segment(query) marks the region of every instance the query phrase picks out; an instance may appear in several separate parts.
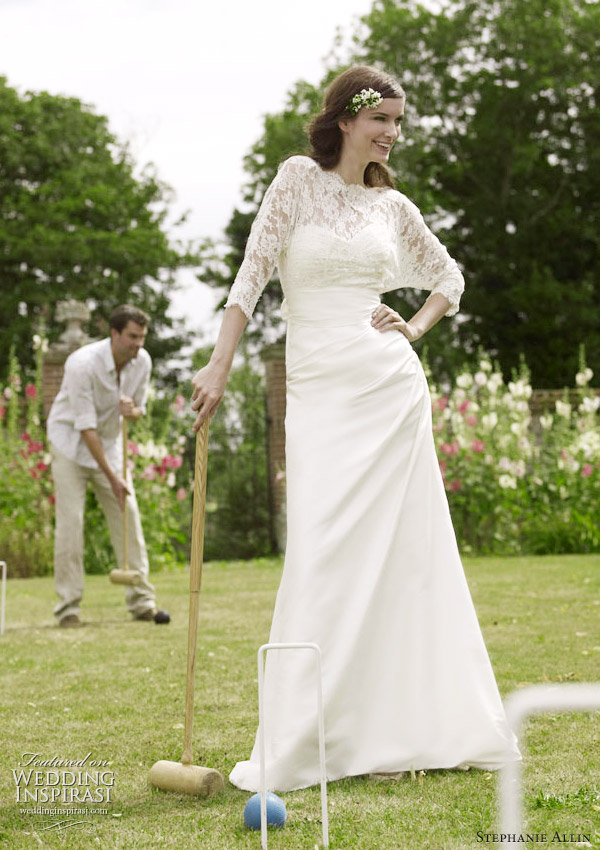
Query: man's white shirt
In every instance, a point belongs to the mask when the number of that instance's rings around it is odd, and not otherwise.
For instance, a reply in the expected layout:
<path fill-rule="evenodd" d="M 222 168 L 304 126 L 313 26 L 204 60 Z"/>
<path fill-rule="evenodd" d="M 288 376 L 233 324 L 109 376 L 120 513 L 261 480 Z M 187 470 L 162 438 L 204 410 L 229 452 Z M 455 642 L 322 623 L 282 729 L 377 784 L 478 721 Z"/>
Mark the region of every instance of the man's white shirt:
<path fill-rule="evenodd" d="M 62 384 L 50 410 L 47 425 L 48 438 L 58 451 L 82 466 L 93 468 L 99 467 L 81 437 L 81 430 L 95 429 L 103 444 L 107 460 L 116 472 L 120 472 L 122 464 L 122 449 L 120 435 L 119 399 L 122 395 L 132 398 L 135 405 L 144 411 L 147 396 L 152 363 L 150 355 L 142 348 L 136 357 L 122 367 L 118 376 L 111 347 L 112 340 L 109 338 L 86 345 L 72 353 L 66 360 Z"/>

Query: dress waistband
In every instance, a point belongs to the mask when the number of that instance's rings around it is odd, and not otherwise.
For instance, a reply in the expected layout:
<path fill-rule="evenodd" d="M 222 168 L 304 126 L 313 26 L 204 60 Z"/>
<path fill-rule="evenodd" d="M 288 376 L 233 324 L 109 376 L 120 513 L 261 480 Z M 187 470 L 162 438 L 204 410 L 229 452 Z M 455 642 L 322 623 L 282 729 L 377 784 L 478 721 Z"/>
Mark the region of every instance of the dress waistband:
<path fill-rule="evenodd" d="M 370 320 L 372 311 L 380 304 L 379 294 L 370 288 L 354 286 L 331 288 L 307 289 L 294 288 L 284 299 L 281 309 L 282 318 L 289 322 L 297 322 L 303 324 L 335 326 L 344 325 Z"/>

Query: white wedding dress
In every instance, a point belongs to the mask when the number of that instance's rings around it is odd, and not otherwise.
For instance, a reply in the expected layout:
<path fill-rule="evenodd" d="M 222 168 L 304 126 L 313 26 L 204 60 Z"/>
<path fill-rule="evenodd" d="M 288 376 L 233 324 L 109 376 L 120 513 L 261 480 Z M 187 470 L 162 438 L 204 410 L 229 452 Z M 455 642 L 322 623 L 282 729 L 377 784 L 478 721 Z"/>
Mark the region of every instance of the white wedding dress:
<path fill-rule="evenodd" d="M 310 641 L 322 650 L 328 780 L 365 773 L 474 766 L 491 770 L 519 757 L 516 741 L 509 729 L 462 568 L 434 446 L 428 388 L 420 362 L 406 338 L 398 331 L 379 332 L 369 324 L 381 292 L 402 287 L 429 289 L 447 296 L 454 314 L 464 285 L 459 269 L 409 200 L 394 190 L 347 185 L 337 173 L 324 171 L 308 157 L 292 157 L 282 165 L 264 200 L 253 227 L 243 264 L 226 303 L 238 305 L 249 317 L 277 262 L 285 298 L 281 312 L 288 321 L 286 351 L 287 381 L 286 450 L 288 532 L 284 570 L 276 602 L 270 638 L 272 642 Z M 319 775 L 314 659 L 304 651 L 269 654 L 265 680 L 267 788 L 286 791 L 317 784 Z M 234 785 L 252 792 L 260 788 L 257 744 L 249 760 L 237 763 L 229 778 Z"/>

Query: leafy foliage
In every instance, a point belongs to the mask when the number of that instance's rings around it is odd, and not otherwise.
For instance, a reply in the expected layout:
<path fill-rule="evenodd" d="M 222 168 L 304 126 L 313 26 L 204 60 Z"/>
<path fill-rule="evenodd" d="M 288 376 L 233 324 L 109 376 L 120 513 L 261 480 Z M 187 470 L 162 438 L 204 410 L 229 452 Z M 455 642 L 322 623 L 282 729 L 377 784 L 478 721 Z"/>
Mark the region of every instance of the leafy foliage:
<path fill-rule="evenodd" d="M 243 348 L 242 355 L 230 373 L 226 395 L 210 426 L 209 462 L 207 488 L 207 511 L 204 549 L 206 559 L 247 558 L 268 555 L 276 551 L 269 505 L 269 492 L 266 433 L 266 414 L 263 376 Z M 199 350 L 193 358 L 197 368 L 209 361 L 210 350 Z"/>
<path fill-rule="evenodd" d="M 433 431 L 457 538 L 463 553 L 537 554 L 600 551 L 600 527 L 597 508 L 600 495 L 600 396 L 588 386 L 593 375 L 580 351 L 580 370 L 576 375 L 577 389 L 554 401 L 553 410 L 546 410 L 534 421 L 529 403 L 533 393 L 525 363 L 507 384 L 487 356 L 482 355 L 474 373 L 466 369 L 458 375 L 450 394 L 444 394 L 434 384 L 431 388 L 433 407 Z"/>
<path fill-rule="evenodd" d="M 368 35 L 357 37 L 355 59 L 383 64 L 405 81 L 408 97 L 406 142 L 396 150 L 394 163 L 405 191 L 434 219 L 450 216 L 451 226 L 440 228 L 441 238 L 464 266 L 468 285 L 462 307 L 469 320 L 458 325 L 461 346 L 474 354 L 479 344 L 499 358 L 505 375 L 518 366 L 521 352 L 530 365 L 534 387 L 565 386 L 576 369 L 578 343 L 585 342 L 589 363 L 596 372 L 600 364 L 598 277 L 598 211 L 600 122 L 596 100 L 600 79 L 598 65 L 593 60 L 600 31 L 600 6 L 580 0 L 481 0 L 445 0 L 439 12 L 428 11 L 412 0 L 378 0 L 364 22 Z"/>
<path fill-rule="evenodd" d="M 0 254 L 3 308 L 0 318 L 0 362 L 4 378 L 10 345 L 18 346 L 24 368 L 31 369 L 34 357 L 29 344 L 31 333 L 42 317 L 51 340 L 59 331 L 52 321 L 55 302 L 71 298 L 92 303 L 100 326 L 89 329 L 93 335 L 104 332 L 108 315 L 117 304 L 131 301 L 151 314 L 154 328 L 147 346 L 156 360 L 180 348 L 184 338 L 166 314 L 176 269 L 187 260 L 182 246 L 172 247 L 164 230 L 170 192 L 148 166 L 136 177 L 134 164 L 125 146 L 120 145 L 107 128 L 107 120 L 76 99 L 54 96 L 44 92 L 20 95 L 0 76 L 0 240 L 4 248 Z"/>
<path fill-rule="evenodd" d="M 286 106 L 281 114 L 270 114 L 265 117 L 265 131 L 244 159 L 248 180 L 244 192 L 244 200 L 250 206 L 247 212 L 235 209 L 224 234 L 224 245 L 206 244 L 201 252 L 201 267 L 198 277 L 205 283 L 223 289 L 224 295 L 216 309 L 221 309 L 243 259 L 246 244 L 252 223 L 265 191 L 275 176 L 279 163 L 291 155 L 306 153 L 309 147 L 305 131 L 305 126 L 311 114 L 317 110 L 321 95 L 321 89 L 300 80 L 288 95 Z M 281 305 L 282 296 L 278 281 L 274 279 L 266 288 L 246 332 L 247 338 L 254 342 L 274 341 L 285 331 L 276 309 Z"/>
<path fill-rule="evenodd" d="M 600 374 L 599 232 L 597 226 L 600 191 L 600 116 L 597 109 L 600 69 L 594 59 L 600 34 L 600 5 L 582 0 L 443 0 L 434 8 L 426 8 L 414 0 L 377 0 L 356 31 L 350 56 L 337 56 L 339 66 L 354 62 L 376 64 L 397 75 L 408 92 L 404 136 L 391 155 L 399 189 L 417 203 L 431 226 L 465 270 L 467 287 L 458 321 L 443 322 L 426 336 L 427 355 L 436 380 L 447 379 L 458 372 L 466 354 L 474 365 L 480 345 L 497 358 L 505 375 L 510 375 L 524 353 L 536 388 L 567 386 L 577 368 L 577 346 L 584 341 L 590 366 Z M 205 257 L 202 280 L 228 288 L 240 263 L 252 216 L 280 160 L 305 149 L 303 130 L 308 115 L 317 108 L 322 90 L 337 69 L 331 69 L 317 88 L 299 82 L 291 91 L 282 113 L 266 116 L 263 135 L 246 158 L 250 214 L 234 213 L 235 228 L 227 231 L 227 273 L 218 276 Z M 251 329 L 264 336 L 268 327 L 283 332 L 272 317 L 281 294 L 270 286 L 258 307 Z M 386 301 L 407 317 L 422 303 L 423 294 L 404 290 L 386 296 Z"/>
<path fill-rule="evenodd" d="M 210 425 L 210 437 L 204 558 L 243 558 L 271 554 L 276 548 L 270 515 L 263 378 L 249 358 L 242 357 L 231 372 L 227 396 Z M 4 471 L 0 484 L 0 557 L 8 563 L 10 576 L 46 575 L 52 573 L 53 551 L 54 500 L 50 451 L 41 421 L 41 365 L 47 341 L 36 336 L 36 383 L 25 384 L 17 357 L 11 351 L 7 384 L 0 388 L 0 465 Z M 129 426 L 129 466 L 131 470 L 152 572 L 183 565 L 189 561 L 195 446 L 191 426 L 195 417 L 183 395 L 164 390 L 157 394 L 151 386 L 146 415 Z M 115 565 L 106 520 L 92 492 L 88 487 L 85 512 L 84 561 L 86 574 L 107 574 Z M 195 353 L 196 366 L 209 359 L 207 350 Z"/>

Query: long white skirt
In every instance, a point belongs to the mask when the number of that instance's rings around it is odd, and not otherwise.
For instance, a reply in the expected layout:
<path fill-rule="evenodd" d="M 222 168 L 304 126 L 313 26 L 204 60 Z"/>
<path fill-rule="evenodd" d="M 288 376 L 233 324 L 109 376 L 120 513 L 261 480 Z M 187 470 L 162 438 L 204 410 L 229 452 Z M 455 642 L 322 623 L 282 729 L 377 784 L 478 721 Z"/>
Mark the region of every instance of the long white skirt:
<path fill-rule="evenodd" d="M 370 327 L 371 315 L 380 298 L 370 289 L 349 287 L 296 293 L 288 307 L 286 449 L 288 534 L 284 570 L 277 597 L 270 636 L 270 642 L 315 641 L 322 650 L 328 780 L 367 773 L 472 766 L 493 770 L 519 757 L 515 738 L 509 729 L 463 571 L 433 442 L 430 397 L 421 364 L 406 338 L 396 330 L 383 333 Z M 314 659 L 305 651 L 270 652 L 265 669 L 266 771 L 268 789 L 288 791 L 319 783 Z M 256 742 L 250 760 L 237 763 L 229 778 L 234 785 L 251 792 L 259 789 L 259 756 Z"/>

